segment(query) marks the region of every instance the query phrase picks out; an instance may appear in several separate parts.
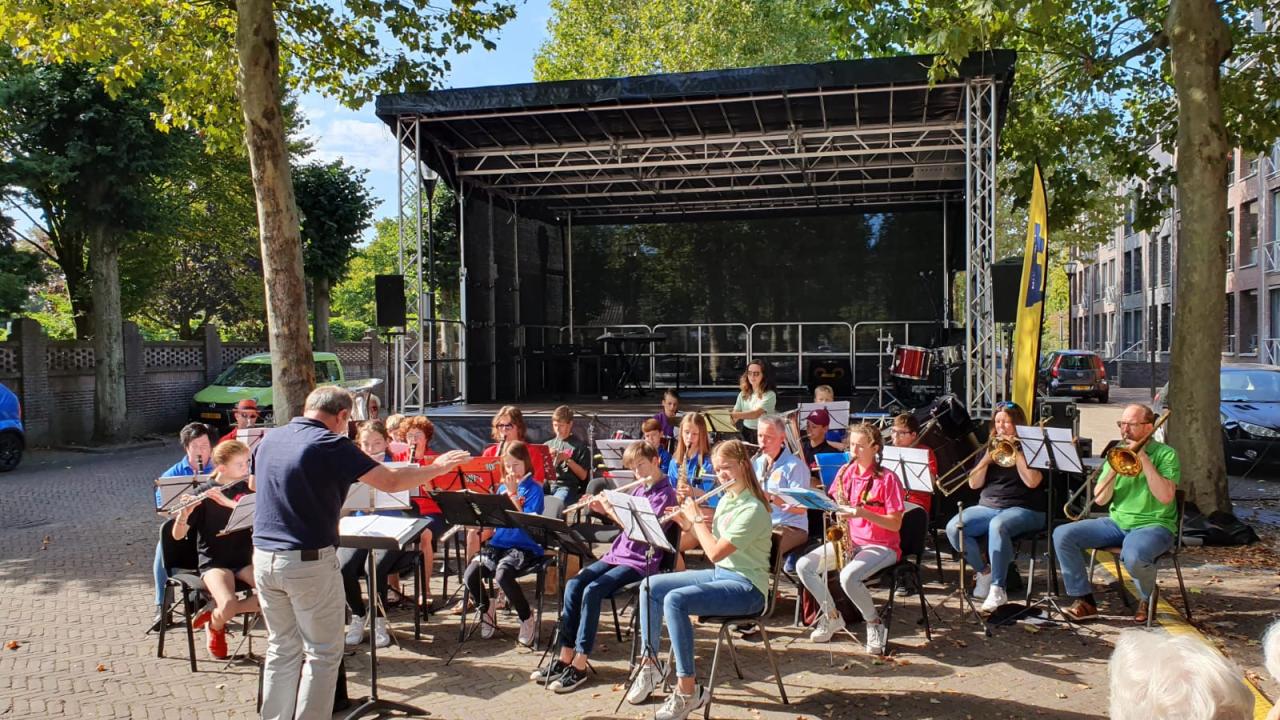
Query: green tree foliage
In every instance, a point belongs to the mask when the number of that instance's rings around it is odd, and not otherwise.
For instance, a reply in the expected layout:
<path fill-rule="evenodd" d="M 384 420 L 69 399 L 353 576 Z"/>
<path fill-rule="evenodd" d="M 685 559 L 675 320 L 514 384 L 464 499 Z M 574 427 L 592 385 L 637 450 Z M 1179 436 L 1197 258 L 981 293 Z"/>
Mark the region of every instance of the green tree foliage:
<path fill-rule="evenodd" d="M 318 350 L 329 350 L 330 288 L 345 277 L 357 243 L 370 224 L 376 202 L 370 195 L 364 183 L 364 173 L 336 161 L 327 164 L 313 163 L 294 169 L 294 180 L 302 226 L 304 272 L 312 283 L 313 313 L 314 320 L 313 341 Z"/>
<path fill-rule="evenodd" d="M 31 287 L 44 281 L 46 274 L 39 256 L 34 253 L 20 250 L 17 243 L 19 235 L 12 218 L 0 214 L 0 321 L 11 319 L 24 311 L 33 309 Z"/>
<path fill-rule="evenodd" d="M 197 0 L 0 0 L 0 40 L 14 46 L 26 61 L 81 61 L 101 64 L 97 79 L 114 94 L 153 76 L 161 82 L 164 108 L 154 116 L 160 127 L 198 127 L 210 141 L 230 143 L 242 133 L 250 160 L 258 212 L 270 344 L 278 422 L 297 414 L 314 382 L 306 318 L 301 240 L 280 101 L 288 89 L 317 90 L 357 108 L 378 92 L 429 88 L 448 70 L 447 53 L 467 51 L 475 42 L 492 48 L 487 36 L 514 15 L 513 3 L 471 1 L 434 5 L 426 0 L 349 1 L 301 0 L 278 4 L 273 0 L 238 0 L 234 3 Z"/>
<path fill-rule="evenodd" d="M 352 258 L 345 279 L 335 285 L 332 292 L 331 312 L 333 317 L 331 330 L 335 339 L 348 341 L 360 339 L 369 329 L 376 329 L 375 276 L 382 274 L 400 274 L 400 228 L 397 220 L 388 218 L 376 222 L 374 239 L 358 249 Z M 442 183 L 435 185 L 431 207 L 432 231 L 435 241 L 435 275 L 438 287 L 436 305 L 438 317 L 457 317 L 459 287 L 456 281 L 458 270 L 457 203 L 455 194 Z M 410 316 L 415 314 L 418 300 L 415 294 L 405 298 Z M 416 235 L 410 224 L 404 229 L 410 247 Z M 430 264 L 426 262 L 424 249 L 424 286 L 429 284 Z"/>

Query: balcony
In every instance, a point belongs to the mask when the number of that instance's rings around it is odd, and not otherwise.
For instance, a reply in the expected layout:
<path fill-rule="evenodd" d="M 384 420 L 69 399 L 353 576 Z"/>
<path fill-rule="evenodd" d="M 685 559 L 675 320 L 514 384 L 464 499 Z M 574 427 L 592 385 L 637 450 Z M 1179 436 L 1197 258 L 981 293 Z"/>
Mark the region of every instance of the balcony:
<path fill-rule="evenodd" d="M 1266 272 L 1275 272 L 1280 271 L 1280 242 L 1271 242 L 1262 246 L 1264 268 Z"/>
<path fill-rule="evenodd" d="M 1262 352 L 1263 356 L 1262 361 L 1267 364 L 1280 364 L 1280 339 L 1274 338 L 1269 338 L 1263 341 Z"/>
<path fill-rule="evenodd" d="M 1120 288 L 1115 285 L 1110 285 L 1105 288 L 1103 294 L 1105 302 L 1111 303 L 1115 303 L 1118 301 L 1120 294 Z"/>
<path fill-rule="evenodd" d="M 1222 349 L 1221 353 L 1225 355 L 1232 355 L 1236 353 L 1236 344 L 1237 336 L 1234 334 L 1224 335 Z"/>

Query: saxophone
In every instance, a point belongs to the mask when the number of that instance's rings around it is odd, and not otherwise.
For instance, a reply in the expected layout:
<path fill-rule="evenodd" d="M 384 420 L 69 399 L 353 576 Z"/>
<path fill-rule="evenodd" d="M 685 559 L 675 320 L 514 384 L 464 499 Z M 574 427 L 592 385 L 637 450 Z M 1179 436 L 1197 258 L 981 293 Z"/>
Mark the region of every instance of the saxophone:
<path fill-rule="evenodd" d="M 836 557 L 836 565 L 837 573 L 842 572 L 846 561 L 847 547 L 845 541 L 846 530 L 845 529 L 845 521 L 841 520 L 836 516 L 836 522 L 828 527 L 826 531 L 826 539 L 833 544 Z M 846 478 L 842 477 L 838 479 L 842 488 Z"/>

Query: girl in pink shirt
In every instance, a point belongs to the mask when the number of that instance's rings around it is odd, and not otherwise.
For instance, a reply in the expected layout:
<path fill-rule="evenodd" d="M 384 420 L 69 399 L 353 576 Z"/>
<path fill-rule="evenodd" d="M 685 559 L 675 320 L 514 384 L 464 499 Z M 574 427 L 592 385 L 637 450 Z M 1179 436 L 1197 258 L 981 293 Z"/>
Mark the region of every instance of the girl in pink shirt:
<path fill-rule="evenodd" d="M 866 652 L 883 656 L 888 631 L 880 620 L 865 581 L 900 559 L 899 531 L 904 511 L 904 490 L 896 475 L 879 464 L 882 442 L 880 432 L 872 426 L 864 424 L 850 428 L 848 450 L 852 459 L 839 472 L 830 489 L 831 498 L 838 504 L 853 509 L 850 514 L 840 513 L 839 519 L 847 521 L 844 543 L 849 554 L 840 575 L 840 585 L 867 622 Z M 827 588 L 826 571 L 836 569 L 836 547 L 830 542 L 806 555 L 797 562 L 797 573 L 802 583 L 822 607 L 809 638 L 815 642 L 828 642 L 844 625 Z"/>

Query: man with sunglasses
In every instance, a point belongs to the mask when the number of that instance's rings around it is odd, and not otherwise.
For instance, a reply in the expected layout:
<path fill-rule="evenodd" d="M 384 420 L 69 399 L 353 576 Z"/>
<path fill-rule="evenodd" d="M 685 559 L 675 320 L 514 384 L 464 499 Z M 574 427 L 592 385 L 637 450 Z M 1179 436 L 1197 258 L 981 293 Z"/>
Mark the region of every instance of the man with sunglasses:
<path fill-rule="evenodd" d="M 238 402 L 233 412 L 235 426 L 220 438 L 219 442 L 236 439 L 237 430 L 248 428 L 256 424 L 259 417 L 257 402 L 251 398 L 244 398 Z"/>
<path fill-rule="evenodd" d="M 1176 490 L 1180 479 L 1180 465 L 1177 452 L 1169 446 L 1151 439 L 1136 454 L 1143 470 L 1135 476 L 1118 475 L 1109 465 L 1101 472 L 1092 497 L 1097 505 L 1109 505 L 1109 515 L 1061 525 L 1054 530 L 1053 540 L 1066 591 L 1075 601 L 1064 611 L 1074 620 L 1084 620 L 1098 615 L 1086 566 L 1084 550 L 1120 546 L 1121 560 L 1132 577 L 1139 596 L 1134 621 L 1146 623 L 1150 598 L 1155 582 L 1155 560 L 1174 546 L 1177 528 Z M 1126 407 L 1118 424 L 1122 439 L 1130 449 L 1135 448 L 1154 432 L 1155 413 L 1146 405 L 1134 404 Z"/>

